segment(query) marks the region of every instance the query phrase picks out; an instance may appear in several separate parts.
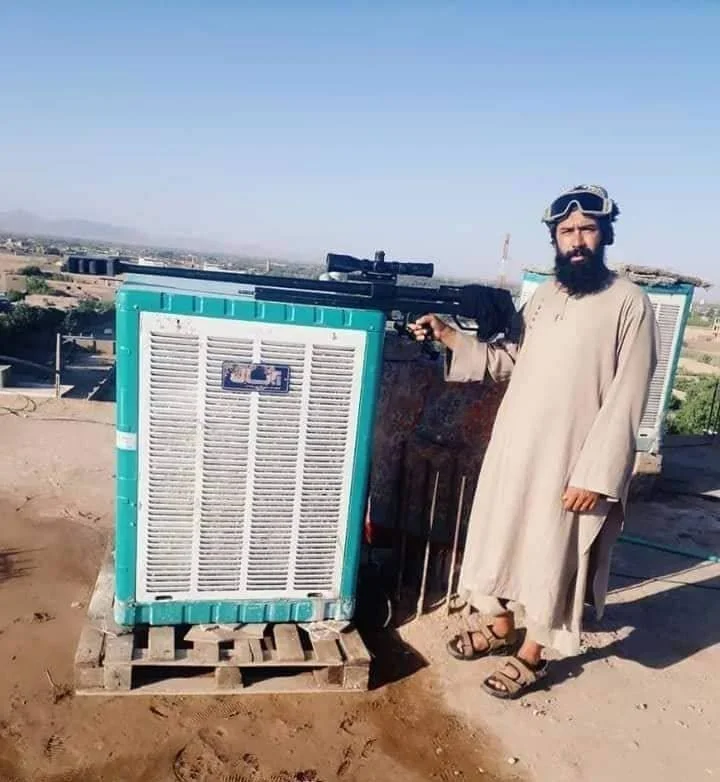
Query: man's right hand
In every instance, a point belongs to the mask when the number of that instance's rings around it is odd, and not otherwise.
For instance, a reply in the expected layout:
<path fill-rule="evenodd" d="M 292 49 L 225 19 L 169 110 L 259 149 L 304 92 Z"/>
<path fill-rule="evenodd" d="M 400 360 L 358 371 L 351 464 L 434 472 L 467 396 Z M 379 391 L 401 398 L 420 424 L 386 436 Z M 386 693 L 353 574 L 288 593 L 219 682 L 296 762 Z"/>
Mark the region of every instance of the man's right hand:
<path fill-rule="evenodd" d="M 423 341 L 431 338 L 441 342 L 448 348 L 453 349 L 454 339 L 457 335 L 456 331 L 434 315 L 429 314 L 421 317 L 414 323 L 408 325 L 408 329 L 418 341 Z"/>

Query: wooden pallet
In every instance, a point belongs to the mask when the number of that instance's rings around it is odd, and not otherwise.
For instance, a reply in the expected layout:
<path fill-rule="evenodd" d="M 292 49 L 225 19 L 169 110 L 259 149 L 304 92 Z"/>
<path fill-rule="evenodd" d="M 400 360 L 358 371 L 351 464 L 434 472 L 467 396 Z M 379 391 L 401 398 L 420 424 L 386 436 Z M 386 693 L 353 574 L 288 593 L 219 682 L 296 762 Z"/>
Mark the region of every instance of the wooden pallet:
<path fill-rule="evenodd" d="M 113 620 L 114 568 L 111 553 L 103 562 L 88 609 L 88 615 L 80 636 L 74 663 L 76 694 L 84 695 L 162 694 L 166 695 L 203 694 L 295 693 L 333 691 L 367 691 L 370 666 L 370 654 L 356 628 L 346 630 L 329 639 L 314 640 L 293 623 L 242 627 L 228 640 L 213 639 L 189 626 L 143 626 L 132 628 L 119 627 Z"/>

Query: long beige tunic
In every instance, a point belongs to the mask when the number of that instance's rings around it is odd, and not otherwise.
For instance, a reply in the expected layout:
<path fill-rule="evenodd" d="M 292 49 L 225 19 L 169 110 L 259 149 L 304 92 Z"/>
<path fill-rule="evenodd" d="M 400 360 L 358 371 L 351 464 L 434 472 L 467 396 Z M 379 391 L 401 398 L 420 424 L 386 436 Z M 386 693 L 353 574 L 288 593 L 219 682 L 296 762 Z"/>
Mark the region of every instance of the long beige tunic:
<path fill-rule="evenodd" d="M 659 336 L 652 306 L 642 288 L 618 276 L 604 292 L 572 299 L 553 281 L 542 284 L 518 315 L 515 334 L 500 342 L 484 343 L 467 334 L 447 360 L 448 381 L 510 381 L 497 417 L 475 493 L 459 587 L 479 613 L 494 615 L 504 610 L 499 600 L 507 600 L 525 624 L 530 638 L 567 656 L 579 653 L 583 604 L 593 601 L 598 616 L 602 616 L 607 590 L 611 549 L 622 527 L 623 510 L 636 453 L 636 438 L 657 359 Z M 564 511 L 561 498 L 567 486 L 595 491 L 606 497 L 592 513 L 578 514 Z"/>

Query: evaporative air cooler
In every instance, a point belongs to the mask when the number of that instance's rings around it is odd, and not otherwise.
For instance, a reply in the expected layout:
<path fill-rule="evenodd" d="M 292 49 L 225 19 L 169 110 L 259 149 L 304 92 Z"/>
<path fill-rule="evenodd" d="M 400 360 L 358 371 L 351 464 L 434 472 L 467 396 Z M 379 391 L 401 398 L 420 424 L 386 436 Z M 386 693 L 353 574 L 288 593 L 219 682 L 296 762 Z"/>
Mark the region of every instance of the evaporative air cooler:
<path fill-rule="evenodd" d="M 660 344 L 657 367 L 650 384 L 648 400 L 637 435 L 637 452 L 657 455 L 661 450 L 665 421 L 681 350 L 684 330 L 690 310 L 696 282 L 668 273 L 657 272 L 652 274 L 641 268 L 626 267 L 623 271 L 644 289 L 652 303 L 658 325 Z M 549 274 L 535 271 L 525 271 L 518 306 L 523 305 L 539 285 L 549 279 Z"/>
<path fill-rule="evenodd" d="M 128 275 L 117 295 L 117 424 L 116 621 L 124 625 L 303 621 L 352 617 L 371 450 L 370 443 L 380 372 L 385 315 L 379 310 L 258 301 L 238 284 L 141 275 Z"/>

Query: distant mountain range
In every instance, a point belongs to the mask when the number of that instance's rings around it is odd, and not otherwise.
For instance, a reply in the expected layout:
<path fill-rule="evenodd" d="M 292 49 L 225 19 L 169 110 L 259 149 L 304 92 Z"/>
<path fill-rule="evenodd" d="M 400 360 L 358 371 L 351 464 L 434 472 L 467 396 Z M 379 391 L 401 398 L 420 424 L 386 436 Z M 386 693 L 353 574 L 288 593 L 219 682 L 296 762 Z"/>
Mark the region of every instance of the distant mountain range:
<path fill-rule="evenodd" d="M 92 241 L 112 244 L 174 249 L 179 249 L 198 252 L 229 253 L 254 257 L 274 257 L 267 250 L 256 245 L 242 245 L 230 246 L 226 243 L 190 237 L 167 237 L 153 236 L 129 227 L 81 219 L 49 219 L 24 210 L 0 211 L 0 232 L 42 237 Z"/>
<path fill-rule="evenodd" d="M 108 242 L 141 244 L 149 242 L 149 237 L 131 228 L 93 221 L 78 219 L 48 219 L 23 210 L 0 212 L 0 231 L 23 234 L 71 239 L 82 239 Z"/>

